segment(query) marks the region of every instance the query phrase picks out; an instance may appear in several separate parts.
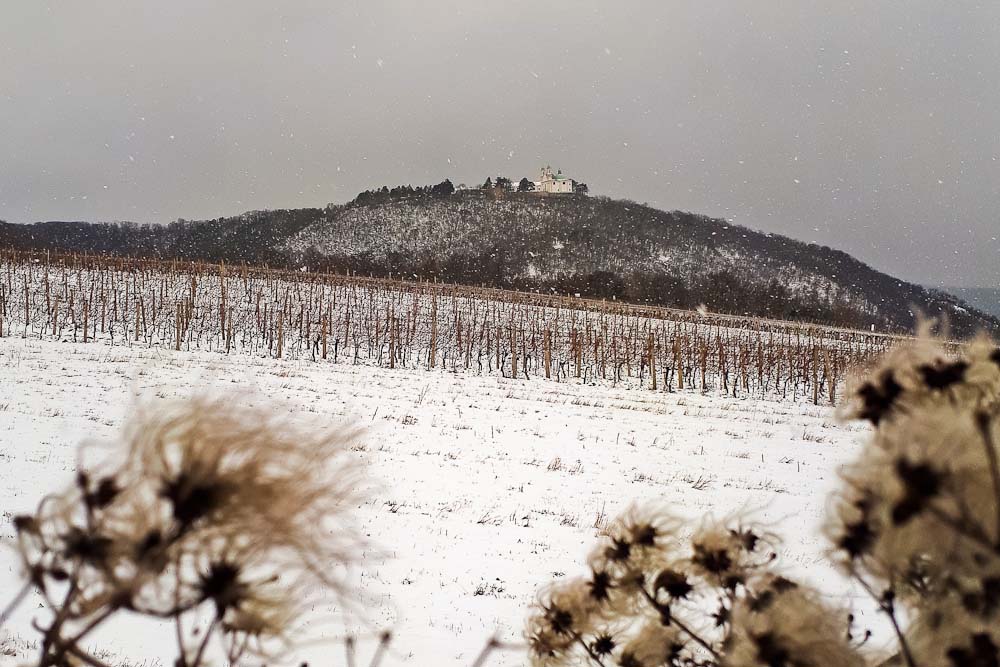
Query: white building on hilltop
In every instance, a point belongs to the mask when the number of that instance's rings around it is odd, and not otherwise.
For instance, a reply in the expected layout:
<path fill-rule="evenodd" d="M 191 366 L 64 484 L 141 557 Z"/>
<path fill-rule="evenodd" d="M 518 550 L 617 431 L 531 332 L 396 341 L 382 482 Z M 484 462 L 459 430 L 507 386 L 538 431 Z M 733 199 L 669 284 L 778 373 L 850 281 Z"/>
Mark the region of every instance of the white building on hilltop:
<path fill-rule="evenodd" d="M 549 193 L 575 193 L 577 182 L 567 177 L 563 176 L 560 169 L 554 175 L 550 166 L 547 166 L 541 169 L 540 180 L 534 183 L 536 192 Z"/>

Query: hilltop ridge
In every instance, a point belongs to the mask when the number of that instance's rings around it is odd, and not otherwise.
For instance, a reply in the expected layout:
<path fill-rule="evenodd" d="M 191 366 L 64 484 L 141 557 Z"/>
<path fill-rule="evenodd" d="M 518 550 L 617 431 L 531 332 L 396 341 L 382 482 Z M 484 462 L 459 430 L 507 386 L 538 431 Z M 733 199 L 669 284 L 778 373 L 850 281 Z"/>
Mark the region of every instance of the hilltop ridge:
<path fill-rule="evenodd" d="M 702 305 L 712 311 L 899 332 L 913 331 L 919 315 L 948 318 L 953 334 L 1000 333 L 1000 319 L 980 311 L 955 296 L 893 278 L 838 250 L 754 230 L 694 213 L 660 210 L 631 201 L 595 196 L 488 190 L 453 191 L 439 186 L 374 190 L 346 204 L 332 204 L 325 207 L 248 212 L 237 216 L 203 221 L 180 221 L 161 226 L 120 223 L 48 222 L 27 225 L 0 224 L 0 245 L 28 248 L 111 253 L 153 257 L 267 264 L 274 266 L 354 272 L 567 294 L 693 309 Z"/>

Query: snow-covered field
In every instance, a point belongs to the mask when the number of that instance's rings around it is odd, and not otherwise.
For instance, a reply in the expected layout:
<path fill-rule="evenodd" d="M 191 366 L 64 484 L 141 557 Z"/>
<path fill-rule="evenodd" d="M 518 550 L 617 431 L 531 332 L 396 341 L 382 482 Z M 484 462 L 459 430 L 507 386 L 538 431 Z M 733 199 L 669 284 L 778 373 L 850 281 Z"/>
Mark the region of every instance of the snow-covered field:
<path fill-rule="evenodd" d="M 71 483 L 78 442 L 113 438 L 137 397 L 155 402 L 203 391 L 240 392 L 240 401 L 278 403 L 293 418 L 336 425 L 355 422 L 367 428 L 356 454 L 369 462 L 374 491 L 358 511 L 359 522 L 386 558 L 369 557 L 355 585 L 377 626 L 394 631 L 389 665 L 468 665 L 495 631 L 503 639 L 518 641 L 522 618 L 538 587 L 554 578 L 579 573 L 603 517 L 612 518 L 631 502 L 658 499 L 688 518 L 747 511 L 786 538 L 781 561 L 831 591 L 841 587 L 841 579 L 822 563 L 824 543 L 818 532 L 839 465 L 855 456 L 866 429 L 838 423 L 831 408 L 807 404 L 555 382 L 534 382 L 460 373 L 289 360 L 2 338 L 0 348 L 0 538 L 11 538 L 10 515 L 32 509 L 46 491 Z M 172 639 L 161 627 L 131 626 L 95 636 L 93 645 L 111 653 L 110 662 L 168 666 Z M 317 610 L 313 631 L 329 640 L 309 646 L 300 657 L 320 666 L 344 664 L 337 639 L 346 629 L 318 621 L 328 610 Z M 34 598 L 20 608 L 0 653 L 28 654 L 12 645 L 32 638 L 30 622 L 40 600 Z M 18 572 L 14 553 L 0 550 L 0 594 L 13 590 Z M 489 665 L 525 664 L 524 653 L 510 651 L 490 656 Z M 361 646 L 362 665 L 370 644 Z"/>

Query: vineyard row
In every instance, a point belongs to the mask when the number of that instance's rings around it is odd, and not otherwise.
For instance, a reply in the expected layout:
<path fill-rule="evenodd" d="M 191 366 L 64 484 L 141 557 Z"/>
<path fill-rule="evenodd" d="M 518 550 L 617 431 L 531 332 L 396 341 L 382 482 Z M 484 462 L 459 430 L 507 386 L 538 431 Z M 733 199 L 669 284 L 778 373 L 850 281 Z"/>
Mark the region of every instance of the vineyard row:
<path fill-rule="evenodd" d="M 102 257 L 1 251 L 0 256 L 0 339 L 12 336 L 209 351 L 333 363 L 372 363 L 395 368 L 447 369 L 518 378 L 623 383 L 659 391 L 692 390 L 723 392 L 734 395 L 771 395 L 834 403 L 850 369 L 870 364 L 898 339 L 888 335 L 807 325 L 469 287 L 217 265 Z"/>

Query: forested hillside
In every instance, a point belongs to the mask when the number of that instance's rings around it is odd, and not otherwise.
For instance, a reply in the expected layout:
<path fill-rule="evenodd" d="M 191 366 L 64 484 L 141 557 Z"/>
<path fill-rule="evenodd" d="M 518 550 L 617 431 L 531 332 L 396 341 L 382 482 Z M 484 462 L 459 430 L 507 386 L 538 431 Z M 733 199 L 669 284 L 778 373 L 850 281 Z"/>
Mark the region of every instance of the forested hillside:
<path fill-rule="evenodd" d="M 1000 321 L 947 294 L 907 283 L 875 270 L 843 252 L 753 230 L 692 213 L 663 211 L 629 201 L 579 195 L 549 196 L 495 189 L 452 192 L 449 183 L 431 187 L 370 190 L 349 203 L 314 209 L 256 211 L 229 218 L 195 222 L 179 221 L 164 226 L 46 221 L 32 225 L 0 225 L 0 246 L 99 252 L 155 257 L 269 264 L 275 266 L 339 271 L 563 293 L 685 308 L 704 306 L 713 311 L 898 331 L 913 330 L 919 312 L 948 319 L 955 334 L 966 335 L 981 329 L 1000 332 Z"/>
<path fill-rule="evenodd" d="M 1000 288 L 976 287 L 948 287 L 944 290 L 956 296 L 974 307 L 993 316 L 1000 317 Z"/>

